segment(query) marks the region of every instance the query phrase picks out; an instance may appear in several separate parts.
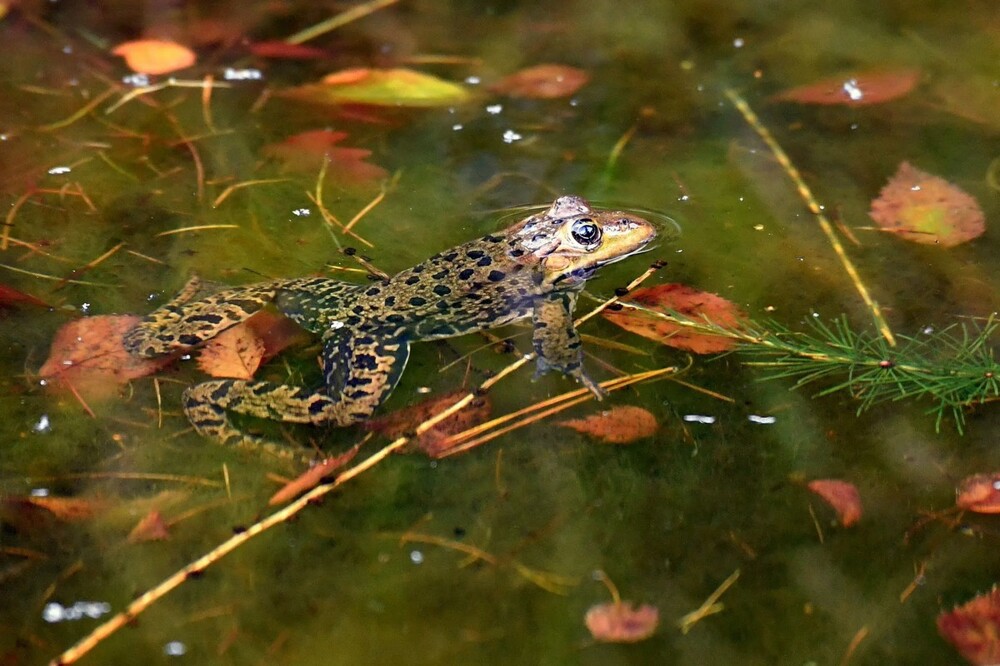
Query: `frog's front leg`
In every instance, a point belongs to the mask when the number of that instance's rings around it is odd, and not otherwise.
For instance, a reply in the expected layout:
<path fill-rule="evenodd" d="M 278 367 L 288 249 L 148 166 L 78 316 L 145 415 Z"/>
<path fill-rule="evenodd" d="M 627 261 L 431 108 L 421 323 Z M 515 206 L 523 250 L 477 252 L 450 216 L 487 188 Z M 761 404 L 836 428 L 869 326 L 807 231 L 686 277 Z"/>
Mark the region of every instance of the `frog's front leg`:
<path fill-rule="evenodd" d="M 591 391 L 598 400 L 602 399 L 607 393 L 588 376 L 583 368 L 582 343 L 573 323 L 573 314 L 578 294 L 574 290 L 548 293 L 535 302 L 532 315 L 533 323 L 533 347 L 537 356 L 536 367 L 536 377 L 551 369 L 555 369 L 578 380 Z"/>
<path fill-rule="evenodd" d="M 389 394 L 399 380 L 408 358 L 409 344 L 404 338 L 363 332 L 338 335 L 335 330 L 328 334 L 322 357 L 326 387 L 322 390 L 260 381 L 220 380 L 201 383 L 184 392 L 183 404 L 186 415 L 199 433 L 224 442 L 279 449 L 260 437 L 245 433 L 230 422 L 226 411 L 262 418 L 303 424 L 347 426 L 361 421 L 368 417 Z"/>

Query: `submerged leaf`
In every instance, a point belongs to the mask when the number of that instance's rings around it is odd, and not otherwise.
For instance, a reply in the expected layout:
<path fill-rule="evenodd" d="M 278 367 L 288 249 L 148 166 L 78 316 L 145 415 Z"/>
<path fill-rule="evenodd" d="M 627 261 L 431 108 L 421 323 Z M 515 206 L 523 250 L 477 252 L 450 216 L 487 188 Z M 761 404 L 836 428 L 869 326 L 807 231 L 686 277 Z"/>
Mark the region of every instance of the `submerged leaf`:
<path fill-rule="evenodd" d="M 315 487 L 329 477 L 333 476 L 336 471 L 352 460 L 360 449 L 360 445 L 356 445 L 342 454 L 322 459 L 299 476 L 286 484 L 270 497 L 268 505 L 274 505 L 286 503 L 301 494 Z"/>
<path fill-rule="evenodd" d="M 265 353 L 264 343 L 247 323 L 243 322 L 224 331 L 207 342 L 198 355 L 198 365 L 201 370 L 213 377 L 240 379 L 251 379 L 260 365 Z"/>
<path fill-rule="evenodd" d="M 308 102 L 326 104 L 342 104 L 349 103 L 382 106 L 427 107 L 449 106 L 463 103 L 469 99 L 470 93 L 461 85 L 424 73 L 404 68 L 382 69 L 356 68 L 335 73 L 327 76 L 320 83 L 301 86 L 283 91 L 284 96 Z"/>
<path fill-rule="evenodd" d="M 965 478 L 959 483 L 956 493 L 956 504 L 959 508 L 979 513 L 995 514 L 1000 512 L 1000 472 L 991 474 L 976 474 Z"/>
<path fill-rule="evenodd" d="M 919 70 L 911 69 L 883 70 L 863 72 L 851 75 L 833 77 L 790 89 L 777 94 L 772 98 L 778 101 L 788 101 L 806 104 L 859 106 L 887 102 L 904 96 L 914 89 L 919 82 L 921 74 Z"/>
<path fill-rule="evenodd" d="M 569 66 L 554 64 L 542 64 L 521 70 L 508 76 L 491 86 L 490 90 L 513 97 L 547 99 L 566 97 L 573 94 L 589 81 L 589 75 L 583 70 Z"/>
<path fill-rule="evenodd" d="M 719 326 L 730 328 L 738 326 L 746 317 L 735 304 L 717 295 L 699 291 L 687 286 L 678 284 L 667 284 L 638 289 L 621 299 L 623 303 L 634 303 L 667 315 L 676 312 L 695 320 L 706 319 Z M 626 308 L 619 311 L 604 310 L 601 314 L 611 322 L 629 331 L 673 347 L 703 354 L 721 352 L 731 349 L 734 345 L 733 341 L 725 337 L 702 333 L 671 322 L 661 317 Z"/>
<path fill-rule="evenodd" d="M 278 59 L 296 59 L 300 60 L 325 58 L 328 54 L 323 49 L 301 44 L 295 44 L 278 40 L 276 41 L 264 41 L 251 43 L 249 47 L 251 53 L 259 57 Z"/>
<path fill-rule="evenodd" d="M 387 172 L 380 167 L 365 161 L 371 156 L 371 150 L 338 146 L 336 145 L 349 135 L 344 132 L 323 129 L 303 132 L 292 136 L 279 143 L 270 144 L 263 148 L 263 153 L 269 157 L 280 160 L 287 168 L 301 173 L 316 174 L 327 161 L 327 174 L 329 178 L 359 182 L 370 182 L 379 180 L 385 177 Z"/>
<path fill-rule="evenodd" d="M 141 519 L 130 532 L 127 538 L 129 542 L 135 543 L 149 541 L 159 541 L 168 540 L 170 537 L 169 529 L 160 512 L 156 510 L 152 510 Z"/>
<path fill-rule="evenodd" d="M 833 479 L 818 479 L 811 481 L 807 484 L 808 488 L 824 500 L 837 512 L 840 523 L 845 527 L 851 527 L 859 521 L 863 513 L 863 508 L 859 492 L 853 484 L 845 481 Z"/>
<path fill-rule="evenodd" d="M 624 444 L 655 434 L 659 426 L 656 417 L 648 411 L 639 407 L 627 405 L 622 405 L 583 418 L 562 421 L 557 424 L 594 437 L 609 443 Z"/>
<path fill-rule="evenodd" d="M 173 357 L 143 358 L 130 354 L 123 346 L 122 339 L 124 334 L 140 321 L 140 317 L 131 315 L 102 315 L 77 319 L 66 324 L 59 329 L 53 339 L 48 358 L 38 372 L 41 377 L 57 379 L 88 391 L 107 392 L 117 384 L 151 374 L 173 361 Z"/>
<path fill-rule="evenodd" d="M 125 58 L 126 64 L 135 72 L 155 75 L 167 73 L 186 68 L 196 63 L 196 56 L 194 52 L 186 47 L 174 42 L 162 40 L 147 39 L 131 41 L 120 44 L 113 49 L 111 53 Z"/>
<path fill-rule="evenodd" d="M 991 592 L 977 596 L 950 612 L 942 613 L 937 617 L 937 627 L 940 634 L 955 647 L 962 657 L 972 664 L 983 666 L 1000 664 L 1000 591 L 995 586 Z"/>
<path fill-rule="evenodd" d="M 916 168 L 904 161 L 896 173 L 882 189 L 878 198 L 872 201 L 870 215 L 879 227 L 897 234 L 904 239 L 923 244 L 934 244 L 950 247 L 969 241 L 983 234 L 985 230 L 985 216 L 976 199 L 954 185 L 939 177 Z"/>
<path fill-rule="evenodd" d="M 0 284 L 0 307 L 5 307 L 14 305 L 25 304 L 33 305 L 43 307 L 50 307 L 45 302 L 35 297 L 8 286 Z"/>
<path fill-rule="evenodd" d="M 588 629 L 596 640 L 604 642 L 629 643 L 645 640 L 654 634 L 657 628 L 659 619 L 658 609 L 651 605 L 635 606 L 632 602 L 623 601 L 616 603 L 609 603 L 592 606 L 586 613 L 585 622 Z"/>
<path fill-rule="evenodd" d="M 363 425 L 367 429 L 379 433 L 386 437 L 394 438 L 413 431 L 421 423 L 442 412 L 463 398 L 469 391 L 459 390 L 429 399 L 385 415 L 371 419 Z M 488 396 L 480 396 L 464 408 L 417 437 L 415 447 L 429 456 L 438 457 L 447 450 L 449 437 L 481 423 L 490 417 L 492 406 Z"/>

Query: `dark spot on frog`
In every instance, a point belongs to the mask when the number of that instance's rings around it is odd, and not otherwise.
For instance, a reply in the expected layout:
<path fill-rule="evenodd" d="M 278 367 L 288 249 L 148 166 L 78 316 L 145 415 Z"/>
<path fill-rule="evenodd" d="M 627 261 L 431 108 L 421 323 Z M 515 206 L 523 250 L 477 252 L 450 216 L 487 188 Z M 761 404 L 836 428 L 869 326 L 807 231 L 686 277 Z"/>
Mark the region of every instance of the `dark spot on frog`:
<path fill-rule="evenodd" d="M 391 307 L 395 305 L 396 301 L 396 297 L 394 296 L 389 296 L 384 299 L 384 305 L 388 307 Z"/>
<path fill-rule="evenodd" d="M 421 297 L 411 297 L 409 301 L 410 305 L 417 307 L 425 305 L 427 301 Z"/>
<path fill-rule="evenodd" d="M 378 287 L 372 287 L 365 291 L 365 294 L 369 296 L 376 296 L 380 294 L 382 290 Z"/>
<path fill-rule="evenodd" d="M 405 284 L 410 285 L 414 285 L 420 282 L 420 278 L 414 275 L 409 277 L 405 280 Z"/>
<path fill-rule="evenodd" d="M 478 266 L 488 266 L 492 264 L 492 258 L 488 256 L 485 256 L 476 262 Z"/>
<path fill-rule="evenodd" d="M 433 292 L 437 295 L 442 296 L 446 296 L 452 292 L 451 288 L 445 285 L 434 285 Z"/>
<path fill-rule="evenodd" d="M 473 269 L 467 268 L 459 272 L 458 276 L 460 280 L 467 280 L 473 276 L 475 272 Z"/>
<path fill-rule="evenodd" d="M 503 280 L 506 276 L 504 272 L 496 270 L 492 270 L 488 275 L 488 279 L 492 282 L 499 282 Z"/>
<path fill-rule="evenodd" d="M 444 269 L 432 275 L 431 278 L 435 280 L 441 280 L 446 278 L 449 274 L 448 269 Z"/>
<path fill-rule="evenodd" d="M 473 259 L 478 259 L 485 256 L 485 252 L 481 250 L 475 249 L 477 250 L 470 250 L 466 252 L 466 257 Z"/>

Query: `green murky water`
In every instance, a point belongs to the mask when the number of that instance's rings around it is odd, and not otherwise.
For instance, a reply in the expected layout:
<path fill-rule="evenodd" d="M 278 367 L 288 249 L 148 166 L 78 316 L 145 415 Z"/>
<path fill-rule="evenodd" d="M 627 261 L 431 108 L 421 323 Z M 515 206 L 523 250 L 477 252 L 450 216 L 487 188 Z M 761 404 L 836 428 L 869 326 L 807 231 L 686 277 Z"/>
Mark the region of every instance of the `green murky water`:
<path fill-rule="evenodd" d="M 230 284 L 358 267 L 341 255 L 312 200 L 317 175 L 282 170 L 262 149 L 299 132 L 327 127 L 348 133 L 342 145 L 372 150 L 369 160 L 400 177 L 381 203 L 355 226 L 375 264 L 390 273 L 496 227 L 504 209 L 568 193 L 661 212 L 679 221 L 684 235 L 650 255 L 670 263 L 653 281 L 680 282 L 725 296 L 750 312 L 800 330 L 814 313 L 869 326 L 870 317 L 801 199 L 722 91 L 733 86 L 755 107 L 825 205 L 860 240 L 847 248 L 895 330 L 908 334 L 996 309 L 997 233 L 952 250 L 915 245 L 869 230 L 868 203 L 903 159 L 953 181 L 979 199 L 991 223 L 1000 209 L 985 174 L 997 154 L 997 27 L 993 3 L 844 3 L 825 11 L 811 3 L 711 2 L 439 3 L 402 1 L 312 42 L 328 51 L 326 60 L 265 60 L 248 55 L 242 40 L 281 39 L 344 8 L 323 3 L 202 3 L 195 6 L 27 2 L 0 21 L 4 49 L 0 101 L 0 195 L 12 216 L 0 283 L 37 296 L 54 307 L 17 306 L 0 310 L 0 490 L 6 499 L 0 535 L 0 651 L 6 664 L 36 664 L 54 658 L 98 624 L 90 618 L 52 622 L 60 609 L 88 601 L 102 618 L 264 514 L 277 481 L 300 471 L 287 463 L 216 446 L 192 433 L 178 407 L 181 390 L 202 376 L 190 361 L 158 374 L 161 410 L 152 378 L 139 379 L 84 407 L 71 393 L 44 388 L 36 375 L 56 329 L 79 315 L 148 311 L 193 273 Z M 247 543 L 103 642 L 80 663 L 485 664 L 945 664 L 960 660 L 934 629 L 937 613 L 996 583 L 999 527 L 992 517 L 969 517 L 959 530 L 935 522 L 903 539 L 923 512 L 948 508 L 959 478 L 996 469 L 997 410 L 988 405 L 971 414 L 963 437 L 947 421 L 938 434 L 923 402 L 882 405 L 859 417 L 846 395 L 816 399 L 762 376 L 731 356 L 694 359 L 684 379 L 727 399 L 664 381 L 613 395 L 609 403 L 643 405 L 662 422 L 657 436 L 615 448 L 542 422 L 445 461 L 396 455 L 277 529 Z M 345 113 L 267 95 L 347 66 L 411 66 L 471 86 L 476 99 L 455 108 Z M 204 102 L 201 88 L 170 87 L 110 109 L 129 89 L 123 64 L 104 49 L 142 34 L 168 36 L 197 48 L 200 64 L 175 76 L 189 82 L 233 68 L 259 72 L 260 80 L 231 81 Z M 417 345 L 392 407 L 481 380 L 512 360 L 474 337 Z M 845 71 L 917 67 L 922 84 L 903 100 L 867 107 L 806 107 L 769 102 L 772 93 Z M 658 606 L 662 625 L 653 638 L 635 645 L 595 645 L 582 622 L 587 608 L 609 598 L 592 572 L 605 570 L 626 598 Z M 547 61 L 587 70 L 591 82 L 569 99 L 520 101 L 488 93 L 485 85 L 519 68 Z M 685 355 L 594 320 L 583 332 L 637 347 L 642 354 L 590 345 L 598 360 L 629 372 L 689 362 Z M 841 478 L 859 487 L 866 513 L 854 529 L 837 528 L 830 510 L 795 481 L 802 478 Z M 494 391 L 495 412 L 506 413 L 571 388 L 557 376 L 533 384 L 522 370 Z M 337 218 L 348 221 L 379 189 L 327 181 L 323 201 Z M 741 577 L 722 597 L 726 608 L 682 634 L 675 624 L 738 568 Z M 270 363 L 270 376 L 315 381 L 314 348 L 299 346 Z M 64 521 L 18 500 L 42 493 L 84 501 L 92 514 Z M 613 265 L 588 287 L 604 297 L 643 271 L 646 258 Z M 126 536 L 154 508 L 171 524 L 169 541 L 130 544 Z M 340 451 L 361 437 L 356 431 L 288 430 L 301 441 Z M 399 541 L 408 529 L 494 554 L 495 567 L 439 545 Z M 536 586 L 523 567 L 573 580 L 559 595 Z M 214 207 L 226 187 L 254 179 L 284 179 L 239 189 Z M 568 412 L 581 417 L 598 409 L 590 402 Z M 608 164 L 617 141 L 629 135 L 616 162 Z M 216 228 L 161 235 L 198 224 Z M 108 98 L 73 116 L 108 89 Z"/>

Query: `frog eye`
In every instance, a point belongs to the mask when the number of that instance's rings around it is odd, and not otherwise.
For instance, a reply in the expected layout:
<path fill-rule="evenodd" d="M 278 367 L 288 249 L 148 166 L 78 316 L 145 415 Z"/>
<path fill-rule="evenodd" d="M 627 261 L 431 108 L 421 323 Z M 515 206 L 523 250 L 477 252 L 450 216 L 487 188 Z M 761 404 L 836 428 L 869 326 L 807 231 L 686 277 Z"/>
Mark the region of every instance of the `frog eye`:
<path fill-rule="evenodd" d="M 587 246 L 593 245 L 600 241 L 601 237 L 601 229 L 591 218 L 582 218 L 575 221 L 571 228 L 571 234 L 574 240 L 582 245 Z"/>

